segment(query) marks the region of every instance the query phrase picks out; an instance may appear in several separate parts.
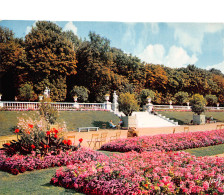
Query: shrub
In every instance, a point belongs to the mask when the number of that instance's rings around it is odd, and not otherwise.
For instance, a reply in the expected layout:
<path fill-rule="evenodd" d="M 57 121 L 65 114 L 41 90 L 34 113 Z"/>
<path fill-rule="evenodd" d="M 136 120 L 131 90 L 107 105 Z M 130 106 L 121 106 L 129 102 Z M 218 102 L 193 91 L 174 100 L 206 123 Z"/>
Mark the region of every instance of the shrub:
<path fill-rule="evenodd" d="M 139 106 L 136 99 L 134 94 L 130 94 L 129 92 L 125 93 L 120 94 L 118 101 L 119 107 L 119 111 L 121 111 L 127 116 L 131 116 L 131 115 L 133 111 L 137 111 L 139 108 Z"/>
<path fill-rule="evenodd" d="M 71 93 L 71 95 L 72 97 L 76 95 L 78 97 L 78 101 L 82 102 L 86 102 L 88 100 L 88 96 L 90 92 L 89 91 L 88 89 L 83 86 L 74 86 L 70 93 Z"/>
<path fill-rule="evenodd" d="M 193 94 L 191 101 L 190 100 L 192 112 L 196 113 L 195 114 L 199 115 L 205 111 L 205 109 L 206 101 L 203 96 L 199 94 L 195 94 L 194 96 Z"/>
<path fill-rule="evenodd" d="M 41 102 L 39 110 L 40 115 L 44 117 L 46 121 L 50 123 L 50 124 L 54 124 L 56 121 L 59 115 L 57 109 L 56 109 L 52 106 L 51 105 L 51 99 L 49 98 L 44 98 Z"/>
<path fill-rule="evenodd" d="M 7 144 L 4 144 L 4 148 L 7 154 L 11 156 L 17 153 L 23 154 L 24 155 L 29 154 L 33 151 L 34 151 L 38 154 L 45 155 L 49 152 L 53 152 L 56 154 L 61 151 L 71 150 L 75 150 L 78 148 L 76 147 L 71 145 L 71 141 L 69 140 L 65 140 L 63 137 L 66 130 L 66 126 L 65 125 L 60 127 L 60 123 L 58 129 L 54 128 L 49 129 L 51 128 L 50 127 L 46 121 L 42 118 L 39 119 L 41 120 L 33 120 L 29 118 L 25 120 L 23 118 L 19 118 L 18 128 L 15 129 L 15 132 L 17 135 L 18 142 L 14 140 Z"/>
<path fill-rule="evenodd" d="M 22 100 L 28 101 L 36 99 L 36 96 L 34 92 L 33 87 L 30 83 L 26 83 L 22 85 L 19 89 L 19 99 Z"/>

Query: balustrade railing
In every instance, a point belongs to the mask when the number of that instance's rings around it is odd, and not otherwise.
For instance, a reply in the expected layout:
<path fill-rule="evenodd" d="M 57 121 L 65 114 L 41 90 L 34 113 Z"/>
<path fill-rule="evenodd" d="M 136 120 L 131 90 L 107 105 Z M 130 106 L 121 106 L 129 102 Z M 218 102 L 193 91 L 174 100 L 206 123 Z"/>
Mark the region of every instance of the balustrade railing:
<path fill-rule="evenodd" d="M 51 102 L 50 104 L 55 108 L 60 111 L 71 111 L 94 110 L 103 110 L 107 111 L 106 103 L 78 103 L 72 102 L 74 103 L 66 102 Z M 5 101 L 0 101 L 0 108 L 8 110 L 20 111 L 31 110 L 38 110 L 40 105 L 40 102 L 25 102 Z M 169 105 L 153 105 L 154 109 L 157 110 L 187 110 L 191 111 L 190 106 L 189 106 Z M 224 107 L 206 107 L 207 110 L 212 111 L 212 110 L 217 111 L 224 111 Z"/>
<path fill-rule="evenodd" d="M 89 110 L 107 110 L 105 104 L 106 103 L 78 103 L 60 102 L 51 102 L 50 104 L 55 108 L 60 111 L 67 111 L 71 110 L 75 111 Z M 40 102 L 15 102 L 11 101 L 11 102 L 2 101 L 1 103 L 0 101 L 0 108 L 8 110 L 17 111 L 23 111 L 34 110 L 38 110 L 40 106 Z"/>

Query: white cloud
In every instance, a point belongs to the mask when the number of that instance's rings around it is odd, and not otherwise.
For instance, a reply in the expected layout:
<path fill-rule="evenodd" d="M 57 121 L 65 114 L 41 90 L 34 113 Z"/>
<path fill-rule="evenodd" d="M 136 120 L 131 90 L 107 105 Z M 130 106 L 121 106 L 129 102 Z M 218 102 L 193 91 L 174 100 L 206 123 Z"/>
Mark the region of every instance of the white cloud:
<path fill-rule="evenodd" d="M 157 34 L 159 31 L 159 27 L 158 23 L 151 23 L 151 29 L 152 33 Z"/>
<path fill-rule="evenodd" d="M 27 26 L 26 29 L 25 33 L 26 35 L 31 32 L 32 28 L 32 27 L 36 27 L 36 22 L 38 21 L 36 21 L 31 25 L 33 26 Z"/>
<path fill-rule="evenodd" d="M 203 42 L 204 36 L 207 33 L 215 33 L 224 29 L 224 24 L 210 23 L 169 23 L 168 25 L 173 28 L 174 28 L 174 36 L 176 40 L 178 40 L 181 45 L 191 50 L 192 52 L 201 53 L 201 47 Z"/>
<path fill-rule="evenodd" d="M 71 22 L 66 23 L 66 24 L 63 29 L 63 31 L 66 31 L 71 30 L 76 36 L 77 34 L 77 27 L 72 23 L 74 22 L 69 21 Z"/>
<path fill-rule="evenodd" d="M 221 63 L 209 66 L 206 67 L 207 70 L 209 70 L 213 68 L 220 70 L 224 75 L 224 61 L 221 62 Z"/>
<path fill-rule="evenodd" d="M 135 46 L 136 35 L 135 33 L 134 26 L 135 28 L 135 23 L 126 23 L 127 27 L 122 39 L 122 43 L 123 41 L 126 45 L 128 43 L 129 45 L 134 46 Z"/>
<path fill-rule="evenodd" d="M 198 60 L 196 56 L 195 55 L 189 56 L 185 50 L 183 48 L 175 46 L 171 46 L 169 49 L 166 56 L 166 52 L 164 46 L 160 44 L 155 44 L 157 45 L 148 45 L 145 49 L 139 56 L 141 59 L 147 63 L 160 64 L 162 64 L 169 67 L 176 68 L 182 67 L 187 65 L 190 64 L 195 64 L 197 61 Z"/>

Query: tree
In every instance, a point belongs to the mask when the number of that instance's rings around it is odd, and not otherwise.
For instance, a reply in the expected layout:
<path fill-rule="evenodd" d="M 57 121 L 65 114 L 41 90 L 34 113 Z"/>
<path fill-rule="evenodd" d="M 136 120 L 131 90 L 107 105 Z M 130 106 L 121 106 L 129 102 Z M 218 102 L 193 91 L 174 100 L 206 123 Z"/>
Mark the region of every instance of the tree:
<path fill-rule="evenodd" d="M 191 106 L 192 111 L 198 115 L 199 115 L 205 111 L 206 100 L 205 100 L 203 96 L 199 94 L 195 94 L 194 96 L 193 94 L 191 101 L 190 100 Z"/>
<path fill-rule="evenodd" d="M 30 83 L 26 83 L 22 85 L 19 89 L 19 99 L 21 100 L 30 101 L 31 99 L 35 99 L 35 94 L 33 88 L 33 87 Z"/>
<path fill-rule="evenodd" d="M 207 102 L 207 105 L 210 106 L 214 106 L 214 103 L 215 105 L 218 101 L 218 99 L 216 95 L 206 95 L 205 98 Z"/>
<path fill-rule="evenodd" d="M 82 102 L 86 102 L 88 99 L 88 94 L 90 93 L 88 89 L 83 86 L 74 86 L 70 93 L 72 97 L 76 95 L 77 96 L 79 101 Z"/>
<path fill-rule="evenodd" d="M 126 93 L 121 93 L 118 100 L 119 108 L 119 110 L 123 112 L 126 116 L 131 116 L 131 115 L 133 111 L 137 111 L 139 108 L 139 106 L 134 94 Z"/>
<path fill-rule="evenodd" d="M 141 104 L 140 105 L 142 106 L 148 103 L 147 98 L 150 97 L 153 102 L 155 96 L 155 92 L 151 90 L 147 89 L 143 89 L 140 94 L 140 100 Z"/>
<path fill-rule="evenodd" d="M 25 41 L 25 48 L 27 56 L 27 70 L 29 74 L 26 79 L 32 81 L 34 85 L 34 90 L 38 93 L 42 93 L 46 86 L 47 87 L 51 88 L 49 84 L 54 83 L 54 87 L 52 91 L 54 100 L 58 101 L 62 101 L 66 98 L 67 89 L 66 80 L 67 76 L 76 74 L 76 62 L 77 64 L 76 56 L 74 51 L 73 44 L 62 31 L 62 28 L 52 22 L 40 21 L 36 22 L 36 27 L 33 27 L 30 33 L 26 36 Z M 60 84 L 62 80 L 63 85 Z"/>
<path fill-rule="evenodd" d="M 189 100 L 189 96 L 187 92 L 179 91 L 181 92 L 176 93 L 175 96 L 174 95 L 177 104 L 183 105 L 183 104 L 188 102 Z"/>

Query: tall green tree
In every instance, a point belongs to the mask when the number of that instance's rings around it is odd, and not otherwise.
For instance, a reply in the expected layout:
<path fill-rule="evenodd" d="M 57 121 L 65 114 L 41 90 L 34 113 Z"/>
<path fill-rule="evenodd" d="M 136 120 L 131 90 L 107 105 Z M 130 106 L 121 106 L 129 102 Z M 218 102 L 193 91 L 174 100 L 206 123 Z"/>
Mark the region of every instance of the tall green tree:
<path fill-rule="evenodd" d="M 27 75 L 27 79 L 32 81 L 35 89 L 37 93 L 41 93 L 44 91 L 45 87 L 49 87 L 51 90 L 51 84 L 54 83 L 54 87 L 51 91 L 51 95 L 54 101 L 62 101 L 66 98 L 67 89 L 66 80 L 67 76 L 76 74 L 76 65 L 77 61 L 76 59 L 76 55 L 74 51 L 73 43 L 67 38 L 63 32 L 61 27 L 52 22 L 42 21 L 38 21 L 29 34 L 25 38 L 25 48 L 27 56 L 27 67 L 29 74 Z"/>

